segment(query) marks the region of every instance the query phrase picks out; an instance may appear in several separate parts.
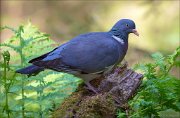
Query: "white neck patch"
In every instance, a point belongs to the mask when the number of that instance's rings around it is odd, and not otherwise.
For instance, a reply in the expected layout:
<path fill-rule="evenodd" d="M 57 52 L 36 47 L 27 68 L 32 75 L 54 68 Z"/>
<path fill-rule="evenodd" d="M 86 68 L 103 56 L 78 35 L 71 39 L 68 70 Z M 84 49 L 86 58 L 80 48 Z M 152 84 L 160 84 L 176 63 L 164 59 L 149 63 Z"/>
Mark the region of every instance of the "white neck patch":
<path fill-rule="evenodd" d="M 124 43 L 123 39 L 120 38 L 116 36 L 112 35 L 112 39 L 113 38 L 119 42 L 123 45 Z"/>

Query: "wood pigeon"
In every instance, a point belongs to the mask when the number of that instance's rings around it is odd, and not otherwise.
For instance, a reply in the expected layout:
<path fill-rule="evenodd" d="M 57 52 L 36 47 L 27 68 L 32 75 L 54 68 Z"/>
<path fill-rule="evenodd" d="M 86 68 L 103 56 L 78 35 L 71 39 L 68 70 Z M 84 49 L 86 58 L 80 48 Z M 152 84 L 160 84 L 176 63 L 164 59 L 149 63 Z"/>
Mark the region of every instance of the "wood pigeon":
<path fill-rule="evenodd" d="M 37 74 L 45 69 L 50 69 L 56 71 L 69 73 L 74 75 L 83 79 L 88 88 L 89 89 L 96 93 L 98 93 L 97 92 L 94 87 L 91 86 L 90 81 L 112 70 L 116 65 L 122 61 L 126 54 L 128 47 L 128 36 L 130 33 L 134 33 L 135 35 L 140 36 L 139 35 L 136 29 L 134 21 L 133 21 L 129 19 L 121 19 L 114 25 L 110 31 L 106 32 L 94 32 L 83 34 L 80 35 L 72 39 L 68 42 L 64 44 L 63 44 L 51 51 L 45 54 L 33 59 L 28 62 L 33 64 L 29 66 L 18 70 L 15 72 L 23 74 L 27 74 L 28 76 Z"/>

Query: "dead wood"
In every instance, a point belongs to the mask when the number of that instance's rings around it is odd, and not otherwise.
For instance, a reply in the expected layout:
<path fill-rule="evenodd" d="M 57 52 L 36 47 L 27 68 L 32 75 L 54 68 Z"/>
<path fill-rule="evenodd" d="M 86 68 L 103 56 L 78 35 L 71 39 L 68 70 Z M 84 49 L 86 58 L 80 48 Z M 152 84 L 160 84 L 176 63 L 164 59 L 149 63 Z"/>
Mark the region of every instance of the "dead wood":
<path fill-rule="evenodd" d="M 137 92 L 137 90 L 141 83 L 143 76 L 143 75 L 138 73 L 127 67 L 127 64 L 122 65 L 124 66 L 118 67 L 115 70 L 109 74 L 104 76 L 105 77 L 98 78 L 92 81 L 91 84 L 98 88 L 99 92 L 98 94 L 95 94 L 85 89 L 83 85 L 81 85 L 77 91 L 73 93 L 70 97 L 66 99 L 56 111 L 52 114 L 54 118 L 112 118 L 116 117 L 116 111 L 119 107 L 120 108 L 124 110 L 128 116 L 128 111 L 129 107 L 128 104 L 128 100 L 132 98 Z"/>

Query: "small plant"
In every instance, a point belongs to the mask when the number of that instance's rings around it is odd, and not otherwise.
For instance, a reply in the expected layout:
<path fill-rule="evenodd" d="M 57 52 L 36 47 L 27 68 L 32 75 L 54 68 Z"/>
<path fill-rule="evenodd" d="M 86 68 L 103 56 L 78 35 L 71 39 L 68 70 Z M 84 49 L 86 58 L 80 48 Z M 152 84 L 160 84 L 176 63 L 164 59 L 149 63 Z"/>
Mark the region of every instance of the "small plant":
<path fill-rule="evenodd" d="M 152 63 L 142 64 L 137 64 L 135 67 L 136 70 L 141 70 L 139 71 L 143 72 L 144 76 L 143 82 L 137 94 L 129 103 L 131 109 L 129 111 L 128 117 L 133 118 L 148 117 L 146 118 L 156 117 L 160 117 L 161 115 L 161 111 L 165 111 L 169 109 L 171 109 L 177 112 L 180 112 L 180 79 L 175 77 L 170 74 L 171 69 L 176 66 L 180 68 L 180 62 L 178 59 L 180 55 L 180 48 L 177 48 L 173 54 L 166 56 L 164 56 L 160 53 L 151 54 L 154 61 Z M 123 111 L 119 111 L 117 116 L 121 116 L 121 118 L 126 116 Z M 175 114 L 170 114 L 172 118 L 178 116 Z"/>
<path fill-rule="evenodd" d="M 55 42 L 49 39 L 49 35 L 39 32 L 38 29 L 29 22 L 27 24 L 21 25 L 16 29 L 6 26 L 1 28 L 2 31 L 6 29 L 10 30 L 15 34 L 9 39 L 5 40 L 6 42 L 0 44 L 1 50 L 9 50 L 2 53 L 4 61 L 1 62 L 0 73 L 2 77 L 0 85 L 0 99 L 1 97 L 0 106 L 0 116 L 3 117 L 16 117 L 16 116 L 24 118 L 27 117 L 38 117 L 43 118 L 49 116 L 52 110 L 54 110 L 58 104 L 62 102 L 64 98 L 71 94 L 72 91 L 75 91 L 80 79 L 75 79 L 74 76 L 62 73 L 50 71 L 45 71 L 41 73 L 36 76 L 28 77 L 24 75 L 15 74 L 15 70 L 23 67 L 28 65 L 29 60 L 51 50 Z M 10 64 L 10 57 L 12 58 Z"/>
<path fill-rule="evenodd" d="M 11 71 L 9 64 L 10 58 L 10 53 L 8 51 L 4 51 L 2 54 L 3 60 L 2 64 L 1 62 L 0 64 L 3 69 L 3 73 L 1 75 L 2 79 L 1 77 L 0 82 L 1 84 L 0 85 L 3 86 L 4 90 L 2 89 L 0 89 L 2 91 L 4 91 L 4 94 L 1 94 L 0 97 L 1 98 L 3 98 L 4 96 L 5 100 L 5 101 L 1 110 L 6 113 L 8 118 L 10 118 L 11 111 L 10 108 L 9 99 L 10 87 L 13 85 L 15 74 L 8 75 L 10 74 L 7 73 Z M 2 100 L 4 99 L 0 99 Z"/>

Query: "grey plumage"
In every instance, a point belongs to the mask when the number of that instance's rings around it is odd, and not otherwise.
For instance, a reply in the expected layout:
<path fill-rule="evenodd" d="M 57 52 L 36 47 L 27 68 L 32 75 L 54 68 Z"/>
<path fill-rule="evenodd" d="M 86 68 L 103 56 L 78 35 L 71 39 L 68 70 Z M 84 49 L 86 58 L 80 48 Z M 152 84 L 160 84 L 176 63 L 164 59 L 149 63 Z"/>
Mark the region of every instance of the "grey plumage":
<path fill-rule="evenodd" d="M 114 25 L 114 27 L 108 32 L 95 32 L 84 34 L 82 34 L 74 38 L 68 42 L 56 48 L 52 51 L 48 53 L 36 58 L 28 62 L 33 64 L 33 65 L 29 67 L 16 71 L 19 73 L 26 74 L 30 74 L 37 73 L 45 69 L 49 69 L 62 72 L 61 71 L 73 74 L 80 77 L 85 80 L 86 84 L 89 84 L 89 81 L 99 76 L 104 73 L 104 72 L 109 71 L 117 64 L 122 61 L 126 54 L 128 47 L 128 34 L 130 33 L 134 33 L 138 35 L 137 31 L 135 29 L 135 25 L 133 21 L 128 19 L 123 19 L 119 21 Z"/>
<path fill-rule="evenodd" d="M 105 33 L 99 32 L 101 33 L 92 33 L 89 35 L 87 34 L 81 35 L 75 38 L 70 42 L 63 45 L 57 48 L 53 51 L 46 55 L 47 56 L 43 58 L 44 59 L 38 58 L 29 62 L 32 63 L 38 66 L 52 69 L 62 71 L 61 68 L 68 68 L 76 70 L 76 69 L 85 73 L 93 73 L 104 70 L 107 67 L 113 65 L 124 58 L 127 48 L 125 49 L 123 48 L 127 47 L 127 41 L 123 46 L 119 44 L 116 40 L 112 38 L 110 33 Z"/>

